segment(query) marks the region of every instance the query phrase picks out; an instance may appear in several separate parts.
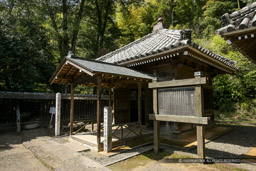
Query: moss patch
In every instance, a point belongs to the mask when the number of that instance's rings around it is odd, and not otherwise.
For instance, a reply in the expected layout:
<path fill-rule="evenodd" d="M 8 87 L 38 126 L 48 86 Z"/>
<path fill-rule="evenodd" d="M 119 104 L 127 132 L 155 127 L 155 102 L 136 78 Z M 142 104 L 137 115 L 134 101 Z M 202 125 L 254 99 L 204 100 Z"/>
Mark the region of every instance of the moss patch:
<path fill-rule="evenodd" d="M 108 167 L 110 169 L 114 171 L 119 171 L 121 167 L 121 170 L 124 171 L 133 170 L 137 168 L 143 169 L 147 169 L 147 165 L 149 167 L 155 163 L 158 163 L 158 167 L 153 169 L 166 170 L 171 169 L 186 170 L 190 170 L 190 168 L 193 170 L 209 170 L 230 171 L 246 171 L 243 169 L 237 168 L 228 164 L 217 163 L 213 164 L 190 163 L 170 163 L 162 162 L 169 159 L 188 158 L 193 158 L 190 156 L 184 155 L 179 153 L 175 153 L 164 151 L 161 152 L 156 155 L 153 151 L 150 151 L 132 158 L 115 164 Z"/>

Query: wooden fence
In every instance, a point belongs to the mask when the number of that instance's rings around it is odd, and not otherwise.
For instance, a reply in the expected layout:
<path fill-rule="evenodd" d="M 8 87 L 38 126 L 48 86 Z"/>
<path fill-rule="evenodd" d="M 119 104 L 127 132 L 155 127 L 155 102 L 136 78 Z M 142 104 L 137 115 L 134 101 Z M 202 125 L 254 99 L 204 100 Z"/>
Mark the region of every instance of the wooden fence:
<path fill-rule="evenodd" d="M 16 123 L 16 106 L 18 102 L 20 110 L 21 116 L 21 122 L 40 121 L 49 121 L 51 116 L 49 112 L 51 106 L 55 106 L 55 98 L 56 94 L 52 93 L 31 93 L 9 92 L 0 92 L 0 125 L 8 125 Z M 96 95 L 81 95 L 75 94 L 74 99 L 75 99 L 74 112 L 74 120 L 91 120 L 96 119 L 96 115 L 97 97 Z M 62 94 L 61 109 L 61 121 L 68 121 L 70 113 L 70 94 Z M 101 99 L 102 99 L 102 103 L 101 107 L 103 112 L 103 107 L 108 105 L 108 96 L 103 95 Z"/>

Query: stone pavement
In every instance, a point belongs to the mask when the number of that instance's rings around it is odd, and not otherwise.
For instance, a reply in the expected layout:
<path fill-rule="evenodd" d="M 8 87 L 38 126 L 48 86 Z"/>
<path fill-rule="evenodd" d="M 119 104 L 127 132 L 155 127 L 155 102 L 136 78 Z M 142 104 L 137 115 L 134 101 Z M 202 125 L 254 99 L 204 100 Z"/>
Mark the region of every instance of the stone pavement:
<path fill-rule="evenodd" d="M 14 133 L 10 133 L 8 134 L 0 134 L 0 170 L 7 171 L 17 171 L 15 170 L 24 171 L 35 171 L 33 170 L 42 171 L 46 171 L 50 169 L 48 168 L 44 165 L 37 159 L 35 157 L 32 153 L 23 146 L 22 142 L 22 138 L 20 134 Z"/>
<path fill-rule="evenodd" d="M 105 167 L 94 161 L 80 154 L 79 151 L 89 150 L 81 144 L 74 141 L 70 141 L 66 138 L 60 138 L 50 137 L 45 134 L 45 129 L 41 128 L 39 129 L 30 130 L 26 131 L 23 131 L 23 142 L 24 146 L 28 149 L 38 158 L 49 168 L 55 170 L 81 171 L 88 170 L 101 170 L 99 171 L 110 170 Z"/>
<path fill-rule="evenodd" d="M 90 159 L 80 154 L 79 151 L 89 150 L 81 144 L 74 141 L 70 141 L 66 138 L 56 138 L 53 136 L 48 136 L 49 134 L 48 130 L 43 128 L 23 131 L 19 134 L 15 133 L 8 133 L 0 134 L 0 170 L 18 170 L 31 171 L 37 170 L 41 171 L 54 170 L 82 171 L 87 170 L 100 171 L 109 170 L 109 169 Z"/>

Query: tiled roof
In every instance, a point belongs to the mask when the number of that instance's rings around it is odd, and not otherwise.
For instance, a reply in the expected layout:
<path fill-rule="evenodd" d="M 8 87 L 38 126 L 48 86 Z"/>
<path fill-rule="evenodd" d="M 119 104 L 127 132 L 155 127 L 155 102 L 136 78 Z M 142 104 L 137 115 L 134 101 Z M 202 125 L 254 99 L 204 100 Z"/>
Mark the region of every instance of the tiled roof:
<path fill-rule="evenodd" d="M 215 59 L 231 67 L 236 69 L 236 62 L 235 62 L 220 55 L 214 53 L 204 48 L 199 46 L 191 41 L 191 30 L 176 30 L 162 29 L 158 29 L 152 33 L 145 36 L 140 39 L 133 42 L 103 56 L 96 59 L 96 60 L 105 62 L 118 64 L 142 58 L 160 53 L 169 50 L 188 45 Z"/>
<path fill-rule="evenodd" d="M 238 11 L 236 11 L 231 14 L 225 13 L 220 19 L 221 23 L 224 27 L 221 28 L 217 30 L 217 34 L 221 34 L 220 35 L 225 33 L 230 32 L 237 30 L 240 30 L 256 26 L 256 2 L 252 3 L 254 4 L 245 7 Z"/>

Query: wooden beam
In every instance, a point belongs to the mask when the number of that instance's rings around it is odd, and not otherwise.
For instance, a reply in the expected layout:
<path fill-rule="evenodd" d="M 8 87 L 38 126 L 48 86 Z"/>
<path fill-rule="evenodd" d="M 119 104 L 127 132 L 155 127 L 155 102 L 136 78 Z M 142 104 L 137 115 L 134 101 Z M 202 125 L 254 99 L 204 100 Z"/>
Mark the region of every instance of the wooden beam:
<path fill-rule="evenodd" d="M 150 114 L 149 117 L 150 120 L 159 121 L 176 122 L 183 123 L 187 123 L 198 124 L 207 125 L 209 122 L 210 118 L 208 117 L 204 117 L 188 116 L 171 115 L 162 115 L 156 114 L 158 115 L 152 114 Z"/>
<path fill-rule="evenodd" d="M 82 67 L 81 67 L 78 65 L 68 60 L 67 59 L 67 63 L 73 66 L 82 71 L 91 76 L 94 76 L 94 73 L 85 69 Z"/>
<path fill-rule="evenodd" d="M 70 135 L 74 134 L 73 133 L 73 125 L 74 111 L 74 88 L 72 83 L 71 85 L 71 94 L 70 109 Z"/>
<path fill-rule="evenodd" d="M 97 93 L 97 145 L 99 146 L 101 142 L 101 123 L 100 125 L 101 117 L 101 80 L 102 79 L 98 78 Z"/>
<path fill-rule="evenodd" d="M 169 81 L 159 82 L 155 82 L 149 83 L 149 88 L 155 88 L 172 87 L 184 86 L 201 85 L 206 84 L 208 83 L 208 79 L 205 77 L 203 77 L 199 79 L 192 78 L 190 79 L 177 80 Z"/>
<path fill-rule="evenodd" d="M 142 120 L 141 111 L 141 83 L 138 83 L 138 114 L 139 128 L 139 134 L 142 135 L 142 123 L 141 118 Z"/>

